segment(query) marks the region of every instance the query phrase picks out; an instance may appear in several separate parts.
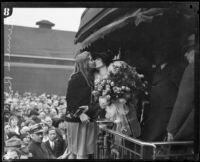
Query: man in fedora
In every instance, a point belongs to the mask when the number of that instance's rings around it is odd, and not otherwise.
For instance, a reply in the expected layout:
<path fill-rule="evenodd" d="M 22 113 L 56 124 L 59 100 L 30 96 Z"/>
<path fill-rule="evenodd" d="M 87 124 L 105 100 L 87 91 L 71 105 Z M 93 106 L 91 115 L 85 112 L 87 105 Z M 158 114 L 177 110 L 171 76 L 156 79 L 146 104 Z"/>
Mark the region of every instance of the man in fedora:
<path fill-rule="evenodd" d="M 46 148 L 42 143 L 43 135 L 43 131 L 41 123 L 33 125 L 32 125 L 30 129 L 31 138 L 32 140 L 29 146 L 29 152 L 32 153 L 32 158 L 30 159 L 49 159 L 49 157 L 48 152 Z"/>
<path fill-rule="evenodd" d="M 185 55 L 184 55 L 187 59 L 188 63 L 189 63 L 184 72 L 180 85 L 177 98 L 173 108 L 172 114 L 169 121 L 167 129 L 168 135 L 167 133 L 167 137 L 168 141 L 178 141 L 193 140 L 194 138 L 194 62 L 195 50 L 197 50 L 197 44 L 195 47 L 195 35 L 191 33 L 188 38 L 186 43 L 184 47 L 185 53 Z"/>

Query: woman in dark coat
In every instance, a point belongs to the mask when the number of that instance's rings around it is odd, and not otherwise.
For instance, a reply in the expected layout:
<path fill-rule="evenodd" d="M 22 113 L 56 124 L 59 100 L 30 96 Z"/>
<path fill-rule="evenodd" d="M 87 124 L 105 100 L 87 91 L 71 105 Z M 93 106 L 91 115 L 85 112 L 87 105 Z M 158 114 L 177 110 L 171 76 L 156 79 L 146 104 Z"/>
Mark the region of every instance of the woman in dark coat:
<path fill-rule="evenodd" d="M 68 148 L 71 153 L 70 157 L 68 158 L 87 159 L 89 154 L 94 154 L 95 146 L 95 126 L 93 120 L 95 117 L 95 113 L 99 111 L 95 107 L 91 105 L 91 102 L 92 94 L 91 94 L 93 86 L 93 78 L 91 73 L 90 72 L 93 66 L 89 52 L 84 52 L 76 56 L 75 62 L 76 62 L 75 68 L 75 72 L 72 75 L 69 81 L 68 86 L 66 98 L 68 107 L 67 108 L 66 116 L 67 124 L 67 132 Z M 81 107 L 82 106 L 83 106 L 89 109 L 88 110 L 80 115 L 76 116 L 75 115 L 75 114 L 80 106 Z"/>

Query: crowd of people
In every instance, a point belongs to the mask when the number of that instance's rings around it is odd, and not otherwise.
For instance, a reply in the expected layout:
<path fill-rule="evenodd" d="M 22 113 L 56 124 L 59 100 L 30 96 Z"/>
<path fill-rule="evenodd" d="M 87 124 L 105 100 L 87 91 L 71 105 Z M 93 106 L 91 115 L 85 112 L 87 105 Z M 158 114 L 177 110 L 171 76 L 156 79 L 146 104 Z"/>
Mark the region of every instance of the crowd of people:
<path fill-rule="evenodd" d="M 11 93 L 4 92 L 4 155 L 4 159 L 53 159 L 58 158 L 63 155 L 67 147 L 66 132 L 66 123 L 64 119 L 67 104 L 64 96 L 51 95 L 45 94 L 38 96 L 34 93 L 26 92 L 22 95 L 17 92 L 13 94 Z"/>

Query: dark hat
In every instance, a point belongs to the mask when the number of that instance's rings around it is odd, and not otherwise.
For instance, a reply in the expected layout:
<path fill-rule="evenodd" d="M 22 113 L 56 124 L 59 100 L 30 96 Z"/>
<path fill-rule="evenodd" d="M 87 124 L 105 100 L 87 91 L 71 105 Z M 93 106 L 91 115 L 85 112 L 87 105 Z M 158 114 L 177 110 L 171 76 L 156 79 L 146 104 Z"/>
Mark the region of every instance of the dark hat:
<path fill-rule="evenodd" d="M 28 126 L 31 122 L 31 124 L 35 124 L 36 122 L 33 120 L 30 119 L 25 121 L 25 126 Z"/>
<path fill-rule="evenodd" d="M 35 115 L 33 115 L 31 119 L 37 123 L 41 123 L 41 119 Z"/>
<path fill-rule="evenodd" d="M 40 133 L 44 132 L 43 128 L 42 127 L 43 124 L 41 123 L 37 123 L 39 124 L 32 125 L 30 129 L 30 132 L 31 134 L 36 133 Z"/>
<path fill-rule="evenodd" d="M 52 121 L 53 121 L 52 125 L 57 128 L 60 123 L 65 121 L 63 120 L 65 119 L 59 118 L 53 118 Z"/>
<path fill-rule="evenodd" d="M 20 135 L 15 132 L 12 131 L 7 134 L 9 139 L 14 137 L 19 138 L 20 138 Z"/>
<path fill-rule="evenodd" d="M 37 115 L 35 116 L 39 115 L 38 111 L 35 109 L 34 109 L 30 111 L 29 117 L 33 115 Z"/>
<path fill-rule="evenodd" d="M 29 136 L 29 133 L 24 133 L 20 135 L 22 141 L 25 137 Z"/>

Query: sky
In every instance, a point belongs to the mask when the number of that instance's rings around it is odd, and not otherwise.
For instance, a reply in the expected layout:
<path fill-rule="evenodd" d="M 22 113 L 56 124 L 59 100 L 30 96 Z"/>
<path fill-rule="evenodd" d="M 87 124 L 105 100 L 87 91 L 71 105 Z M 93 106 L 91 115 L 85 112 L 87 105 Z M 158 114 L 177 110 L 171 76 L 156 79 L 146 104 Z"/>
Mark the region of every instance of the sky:
<path fill-rule="evenodd" d="M 13 8 L 13 12 L 11 16 L 4 19 L 4 24 L 14 25 L 31 27 L 35 27 L 37 28 L 36 22 L 42 20 L 48 20 L 56 25 L 51 29 L 70 31 L 72 31 L 77 32 L 79 27 L 81 16 L 85 8 Z"/>

